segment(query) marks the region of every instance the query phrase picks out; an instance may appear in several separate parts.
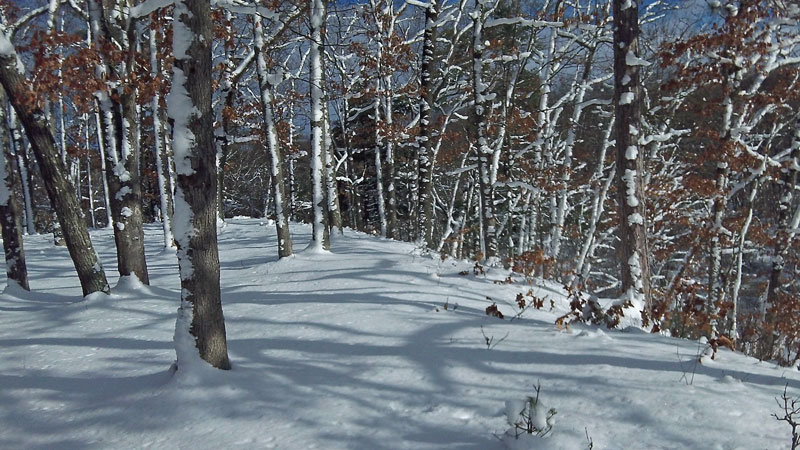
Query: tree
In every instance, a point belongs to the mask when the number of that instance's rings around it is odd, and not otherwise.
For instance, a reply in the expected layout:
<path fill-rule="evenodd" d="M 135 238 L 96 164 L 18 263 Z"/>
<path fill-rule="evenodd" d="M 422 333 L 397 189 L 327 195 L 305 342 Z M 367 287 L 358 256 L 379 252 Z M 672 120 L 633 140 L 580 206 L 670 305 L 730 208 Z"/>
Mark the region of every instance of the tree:
<path fill-rule="evenodd" d="M 619 253 L 624 306 L 633 306 L 642 312 L 643 319 L 647 324 L 651 301 L 649 261 L 644 193 L 642 179 L 644 173 L 643 154 L 639 150 L 638 136 L 640 132 L 642 93 L 639 69 L 648 63 L 639 58 L 639 28 L 637 3 L 630 0 L 614 0 L 613 6 L 614 26 L 614 90 L 617 179 L 618 209 L 620 246 Z"/>
<path fill-rule="evenodd" d="M 142 283 L 149 284 L 144 247 L 141 204 L 141 184 L 139 178 L 140 149 L 139 140 L 139 116 L 136 101 L 138 93 L 136 82 L 137 58 L 137 44 L 136 19 L 128 6 L 122 6 L 108 0 L 88 0 L 89 14 L 95 47 L 100 51 L 100 63 L 96 69 L 105 88 L 94 93 L 100 110 L 101 131 L 106 159 L 106 175 L 110 191 L 109 199 L 113 222 L 119 274 L 123 276 L 135 275 Z M 118 50 L 123 54 L 114 55 Z"/>
<path fill-rule="evenodd" d="M 220 290 L 219 261 L 216 228 L 216 154 L 213 129 L 213 113 L 211 103 L 211 45 L 213 41 L 210 4 L 209 0 L 183 0 L 175 3 L 173 30 L 174 65 L 172 87 L 167 99 L 169 115 L 173 122 L 173 146 L 177 179 L 175 197 L 174 227 L 181 281 L 181 302 L 176 325 L 177 370 L 195 360 L 198 352 L 202 359 L 218 369 L 230 369 Z"/>
<path fill-rule="evenodd" d="M 4 89 L 0 88 L 0 147 L 3 154 L 0 160 L 0 219 L 7 272 L 7 280 L 15 282 L 25 290 L 29 290 L 28 276 L 23 243 L 22 222 L 22 209 L 15 191 L 20 183 L 15 157 L 11 149 L 11 139 L 6 124 L 5 105 L 6 101 Z"/>
<path fill-rule="evenodd" d="M 81 283 L 83 294 L 88 295 L 95 292 L 109 292 L 109 286 L 104 272 L 90 239 L 84 216 L 74 193 L 74 187 L 66 175 L 55 145 L 54 139 L 37 98 L 31 98 L 32 89 L 23 72 L 24 68 L 17 55 L 15 48 L 7 36 L 4 24 L 0 24 L 0 82 L 6 91 L 10 101 L 22 123 L 40 168 L 47 193 L 55 211 L 65 239 L 68 250 Z"/>
<path fill-rule="evenodd" d="M 313 228 L 312 241 L 311 246 L 319 249 L 330 250 L 330 231 L 328 227 L 328 221 L 326 193 L 326 155 L 324 131 L 324 103 L 323 53 L 323 31 L 326 15 L 325 0 L 309 0 L 310 38 L 310 66 L 311 112 L 311 153 Z"/>
<path fill-rule="evenodd" d="M 278 247 L 278 253 L 281 258 L 293 255 L 292 242 L 289 232 L 288 216 L 285 206 L 286 192 L 283 173 L 284 161 L 278 138 L 274 116 L 272 91 L 275 87 L 271 80 L 272 76 L 267 71 L 265 36 L 261 16 L 254 16 L 254 41 L 256 53 L 258 78 L 261 95 L 261 101 L 264 133 L 266 138 L 266 145 L 273 198 L 276 220 L 275 218 Z"/>

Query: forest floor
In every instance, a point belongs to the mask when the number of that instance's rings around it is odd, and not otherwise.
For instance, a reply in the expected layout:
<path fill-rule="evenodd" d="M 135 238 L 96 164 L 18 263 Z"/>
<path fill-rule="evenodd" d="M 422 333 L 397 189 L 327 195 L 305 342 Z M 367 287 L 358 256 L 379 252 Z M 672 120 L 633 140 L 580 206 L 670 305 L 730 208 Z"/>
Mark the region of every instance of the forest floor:
<path fill-rule="evenodd" d="M 567 300 L 559 286 L 540 282 L 533 287 L 535 295 L 546 299 L 543 310 L 529 309 L 516 318 L 515 295 L 531 288 L 522 281 L 499 285 L 510 273 L 498 268 L 474 275 L 472 263 L 423 254 L 414 246 L 350 231 L 334 236 L 332 253 L 300 253 L 278 262 L 274 228 L 254 219 L 232 219 L 219 231 L 223 301 L 232 371 L 209 371 L 191 379 L 174 376 L 170 368 L 175 358 L 173 336 L 180 289 L 174 250 L 164 250 L 159 227 L 146 227 L 150 288 L 129 279 L 115 280 L 112 296 L 94 295 L 84 300 L 65 248 L 53 247 L 51 236 L 28 236 L 25 243 L 33 293 L 8 288 L 0 298 L 0 449 L 166 448 L 200 449 L 261 448 L 300 449 L 491 449 L 503 447 L 581 450 L 592 449 L 789 449 L 792 427 L 770 416 L 783 413 L 776 403 L 787 384 L 789 395 L 800 396 L 800 372 L 722 350 L 716 360 L 697 363 L 703 344 L 646 333 L 634 328 L 616 332 L 584 325 L 558 331 L 553 321 L 567 310 Z M 515 441 L 508 421 L 539 384 L 539 402 L 556 411 L 549 434 Z M 111 230 L 98 230 L 92 234 L 109 277 L 116 271 Z M 311 237 L 308 225 L 291 225 L 296 249 L 303 249 Z M 504 320 L 484 314 L 493 301 L 505 315 Z"/>

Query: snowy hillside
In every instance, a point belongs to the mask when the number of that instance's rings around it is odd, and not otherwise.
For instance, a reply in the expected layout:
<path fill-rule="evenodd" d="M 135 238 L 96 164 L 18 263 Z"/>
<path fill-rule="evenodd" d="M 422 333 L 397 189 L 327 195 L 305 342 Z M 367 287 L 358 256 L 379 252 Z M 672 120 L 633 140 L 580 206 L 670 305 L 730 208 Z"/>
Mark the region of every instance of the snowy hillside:
<path fill-rule="evenodd" d="M 788 382 L 789 395 L 800 396 L 800 373 L 723 350 L 718 361 L 696 364 L 700 344 L 637 332 L 615 332 L 587 327 L 558 331 L 553 321 L 567 306 L 557 286 L 537 286 L 537 296 L 547 298 L 544 310 L 530 310 L 514 320 L 516 293 L 529 289 L 523 284 L 495 284 L 509 273 L 496 269 L 474 276 L 471 265 L 419 254 L 413 245 L 384 240 L 351 231 L 334 238 L 332 254 L 300 254 L 278 263 L 274 228 L 250 219 L 232 219 L 220 233 L 223 297 L 232 372 L 210 370 L 198 377 L 173 376 L 169 369 L 175 357 L 172 341 L 179 286 L 174 252 L 161 250 L 160 229 L 147 228 L 151 288 L 123 279 L 109 297 L 98 295 L 84 301 L 65 249 L 51 246 L 51 236 L 28 236 L 26 246 L 33 293 L 12 291 L 0 296 L 0 449 L 156 448 L 217 449 L 225 448 L 338 449 L 487 449 L 500 448 L 587 449 L 591 438 L 594 449 L 782 449 L 790 446 L 791 427 L 769 416 L 781 412 L 775 402 Z M 540 403 L 556 410 L 549 435 L 516 441 L 508 435 L 507 409 L 514 409 L 539 383 Z M 111 232 L 104 229 L 93 234 L 109 275 L 115 270 Z M 291 226 L 297 249 L 310 240 L 310 226 Z M 493 300 L 507 317 L 503 320 L 484 314 Z"/>

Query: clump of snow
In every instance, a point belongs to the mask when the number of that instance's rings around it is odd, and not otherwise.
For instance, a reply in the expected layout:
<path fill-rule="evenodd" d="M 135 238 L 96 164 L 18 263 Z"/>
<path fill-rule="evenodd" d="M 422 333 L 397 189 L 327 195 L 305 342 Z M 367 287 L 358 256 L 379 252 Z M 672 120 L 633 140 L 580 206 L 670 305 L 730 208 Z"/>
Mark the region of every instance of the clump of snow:
<path fill-rule="evenodd" d="M 626 66 L 649 66 L 650 62 L 640 58 L 634 54 L 632 50 L 629 49 L 626 55 Z"/>
<path fill-rule="evenodd" d="M 625 105 L 630 104 L 634 101 L 635 96 L 633 92 L 622 92 L 620 96 L 619 105 Z"/>

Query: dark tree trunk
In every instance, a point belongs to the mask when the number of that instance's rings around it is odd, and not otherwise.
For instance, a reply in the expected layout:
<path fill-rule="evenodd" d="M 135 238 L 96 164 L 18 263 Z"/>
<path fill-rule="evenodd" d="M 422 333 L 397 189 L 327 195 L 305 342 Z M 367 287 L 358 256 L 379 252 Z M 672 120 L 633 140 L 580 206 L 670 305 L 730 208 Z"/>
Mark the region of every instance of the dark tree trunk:
<path fill-rule="evenodd" d="M 109 289 L 105 274 L 92 245 L 81 208 L 74 194 L 74 188 L 65 173 L 50 128 L 45 119 L 45 113 L 41 108 L 29 103 L 31 89 L 23 74 L 17 68 L 17 54 L 13 53 L 0 56 L 0 80 L 7 93 L 11 103 L 24 127 L 35 156 L 39 164 L 41 175 L 50 200 L 55 210 L 82 287 L 83 294 L 87 295 L 98 291 L 108 293 Z M 1 40 L 7 39 L 2 35 Z"/>
<path fill-rule="evenodd" d="M 432 0 L 425 12 L 425 27 L 423 37 L 423 52 L 420 71 L 420 117 L 419 134 L 417 139 L 418 153 L 418 194 L 417 221 L 417 237 L 429 248 L 434 248 L 432 227 L 433 217 L 432 179 L 431 119 L 434 97 L 432 77 L 436 36 L 435 23 L 437 19 L 436 2 Z"/>
<path fill-rule="evenodd" d="M 642 93 L 640 76 L 639 43 L 638 7 L 636 1 L 614 0 L 613 6 L 614 26 L 614 72 L 615 94 L 614 99 L 616 120 L 615 124 L 617 156 L 617 180 L 620 247 L 619 249 L 623 295 L 627 304 L 635 299 L 644 303 L 636 307 L 644 307 L 643 314 L 648 314 L 651 306 L 649 259 L 646 235 L 646 212 L 643 185 L 643 152 L 638 149 L 638 131 L 640 126 Z"/>
<path fill-rule="evenodd" d="M 220 291 L 219 257 L 216 231 L 217 207 L 216 149 L 213 128 L 213 112 L 211 102 L 212 26 L 209 0 L 183 0 L 175 3 L 174 19 L 176 28 L 180 28 L 183 33 L 176 33 L 173 44 L 175 49 L 174 78 L 169 101 L 169 114 L 174 124 L 174 146 L 177 181 L 175 201 L 175 229 L 182 290 L 182 301 L 178 320 L 188 324 L 188 331 L 193 339 L 201 358 L 217 368 L 230 369 Z M 178 348 L 178 367 L 180 371 L 183 355 Z M 185 108 L 187 99 L 192 107 L 190 111 Z"/>

